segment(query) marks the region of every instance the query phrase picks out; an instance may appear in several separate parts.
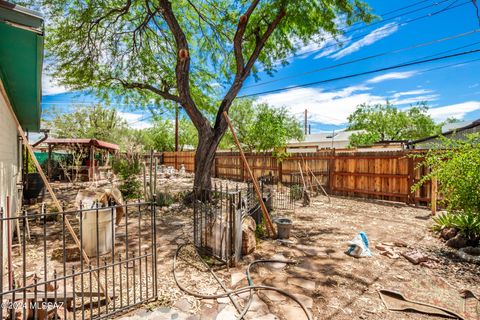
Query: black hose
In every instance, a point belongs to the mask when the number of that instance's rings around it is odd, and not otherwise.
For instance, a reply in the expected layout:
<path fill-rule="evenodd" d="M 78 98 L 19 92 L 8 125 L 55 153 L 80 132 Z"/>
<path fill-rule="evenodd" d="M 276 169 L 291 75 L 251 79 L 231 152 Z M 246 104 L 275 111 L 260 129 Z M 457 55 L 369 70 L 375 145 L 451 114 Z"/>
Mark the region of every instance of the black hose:
<path fill-rule="evenodd" d="M 188 294 L 198 298 L 207 299 L 215 299 L 224 297 L 228 297 L 232 294 L 236 294 L 245 292 L 249 291 L 250 293 L 249 300 L 245 307 L 242 311 L 240 315 L 239 319 L 243 318 L 246 313 L 247 313 L 251 303 L 253 295 L 252 291 L 255 289 L 260 290 L 266 290 L 275 291 L 286 296 L 291 299 L 295 301 L 303 310 L 307 316 L 308 320 L 313 320 L 310 314 L 305 306 L 298 298 L 286 291 L 275 287 L 259 285 L 254 285 L 250 277 L 250 267 L 254 264 L 262 262 L 270 262 L 293 263 L 292 261 L 272 260 L 258 260 L 251 262 L 247 268 L 247 278 L 249 282 L 249 286 L 240 288 L 234 290 L 230 290 L 222 294 L 206 295 L 191 291 L 182 285 L 178 280 L 176 274 L 176 262 L 178 254 L 183 247 L 188 244 L 183 244 L 178 247 L 175 254 L 173 261 L 173 276 L 175 281 L 177 285 L 180 289 Z"/>

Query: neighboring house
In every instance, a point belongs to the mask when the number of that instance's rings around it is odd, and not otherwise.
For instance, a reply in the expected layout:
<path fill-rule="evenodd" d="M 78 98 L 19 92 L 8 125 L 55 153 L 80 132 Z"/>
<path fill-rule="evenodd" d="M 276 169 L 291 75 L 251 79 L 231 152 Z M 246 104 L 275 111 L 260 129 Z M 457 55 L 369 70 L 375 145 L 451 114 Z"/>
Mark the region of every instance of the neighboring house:
<path fill-rule="evenodd" d="M 440 141 L 440 137 L 443 136 L 448 138 L 463 139 L 466 135 L 480 132 L 480 119 L 470 122 L 464 122 L 465 125 L 460 127 L 456 126 L 452 126 L 455 124 L 449 124 L 450 127 L 446 128 L 454 128 L 448 131 L 443 131 L 442 127 L 442 134 L 424 138 L 416 140 L 409 142 L 407 148 L 410 149 L 429 149 L 438 145 Z"/>
<path fill-rule="evenodd" d="M 459 122 L 447 123 L 442 126 L 442 134 L 447 132 L 455 130 L 471 125 L 474 121 L 461 121 L 463 122 Z"/>
<path fill-rule="evenodd" d="M 287 152 L 294 153 L 311 152 L 315 152 L 322 149 L 343 149 L 348 148 L 349 144 L 349 140 L 350 136 L 356 133 L 360 133 L 365 132 L 362 130 L 354 130 L 350 131 L 335 131 L 327 133 L 309 134 L 305 136 L 303 141 L 290 141 L 287 145 Z"/>
<path fill-rule="evenodd" d="M 406 149 L 408 141 L 406 140 L 388 140 L 384 141 L 381 141 L 377 142 L 370 146 L 359 146 L 355 149 L 358 151 L 365 152 L 388 151 L 395 151 L 402 150 Z"/>
<path fill-rule="evenodd" d="M 39 13 L 0 0 L 0 207 L 5 217 L 7 210 L 7 197 L 9 204 L 9 211 L 13 216 L 20 210 L 22 190 L 22 144 L 17 131 L 17 126 L 9 110 L 11 106 L 24 131 L 34 132 L 39 131 L 41 110 L 40 106 L 41 94 L 41 78 L 43 58 L 43 19 Z M 6 222 L 3 231 L 5 246 L 7 242 Z"/>

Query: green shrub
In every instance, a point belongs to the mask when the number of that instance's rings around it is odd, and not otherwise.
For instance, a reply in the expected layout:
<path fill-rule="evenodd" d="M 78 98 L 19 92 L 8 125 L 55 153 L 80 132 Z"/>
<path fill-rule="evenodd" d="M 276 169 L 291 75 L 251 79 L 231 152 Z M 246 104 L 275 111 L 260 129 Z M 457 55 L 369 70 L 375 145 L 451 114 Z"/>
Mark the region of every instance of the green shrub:
<path fill-rule="evenodd" d="M 441 214 L 433 218 L 435 224 L 433 227 L 434 230 L 439 231 L 445 228 L 455 228 L 464 236 L 471 239 L 480 238 L 480 215 L 472 213 L 463 213 L 449 213 Z"/>
<path fill-rule="evenodd" d="M 439 215 L 432 218 L 435 223 L 435 225 L 431 228 L 435 231 L 441 231 L 442 229 L 455 227 L 455 214 L 447 213 L 442 213 L 444 214 L 439 214 Z"/>
<path fill-rule="evenodd" d="M 268 236 L 265 223 L 262 219 L 262 222 L 258 224 L 256 224 L 255 237 L 256 235 L 257 244 L 259 240 L 262 239 L 266 238 Z"/>
<path fill-rule="evenodd" d="M 118 187 L 125 199 L 137 199 L 142 196 L 141 187 L 141 182 L 137 179 L 141 169 L 140 164 L 138 157 L 132 156 L 134 157 L 127 157 L 116 159 L 113 163 L 113 169 L 116 174 L 122 179 L 122 184 Z"/>
<path fill-rule="evenodd" d="M 156 204 L 161 207 L 168 206 L 169 206 L 176 202 L 176 197 L 167 192 L 161 192 L 156 195 Z"/>
<path fill-rule="evenodd" d="M 442 203 L 449 213 L 433 218 L 437 225 L 436 229 L 441 229 L 445 227 L 455 227 L 464 235 L 468 237 L 480 237 L 480 232 L 479 227 L 480 221 L 480 133 L 470 134 L 471 135 L 453 137 L 449 139 L 445 138 L 440 138 L 438 144 L 429 150 L 424 160 L 421 165 L 430 169 L 430 173 L 422 178 L 413 188 L 414 191 L 426 182 L 436 177 L 439 183 L 438 190 L 442 197 Z M 420 157 L 424 155 L 416 155 L 416 157 Z"/>
<path fill-rule="evenodd" d="M 303 188 L 298 185 L 292 185 L 290 188 L 290 195 L 291 199 L 296 200 L 301 200 L 303 197 Z"/>

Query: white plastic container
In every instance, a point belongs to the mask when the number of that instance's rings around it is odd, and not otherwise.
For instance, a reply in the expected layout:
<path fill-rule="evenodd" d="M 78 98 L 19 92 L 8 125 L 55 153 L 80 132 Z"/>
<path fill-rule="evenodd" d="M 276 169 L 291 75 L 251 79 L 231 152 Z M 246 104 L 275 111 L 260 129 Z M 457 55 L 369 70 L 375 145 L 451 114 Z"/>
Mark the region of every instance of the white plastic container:
<path fill-rule="evenodd" d="M 102 255 L 111 252 L 115 237 L 115 224 L 116 212 L 110 208 L 103 209 L 99 208 L 98 211 L 98 234 L 97 231 L 97 210 L 90 210 L 82 213 L 82 236 L 83 248 L 89 257 L 93 257 L 97 256 L 97 233 L 98 235 L 98 255 Z"/>

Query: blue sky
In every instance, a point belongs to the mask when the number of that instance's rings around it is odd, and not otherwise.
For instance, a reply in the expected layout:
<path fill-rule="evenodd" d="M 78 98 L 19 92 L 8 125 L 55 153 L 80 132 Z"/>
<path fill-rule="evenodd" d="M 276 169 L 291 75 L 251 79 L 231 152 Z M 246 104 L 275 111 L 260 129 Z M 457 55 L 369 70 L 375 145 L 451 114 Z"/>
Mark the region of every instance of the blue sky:
<path fill-rule="evenodd" d="M 345 127 L 347 117 L 360 103 L 384 103 L 386 98 L 402 109 L 421 101 L 427 101 L 433 118 L 438 121 L 451 117 L 467 120 L 480 119 L 480 52 L 434 62 L 403 68 L 312 86 L 288 89 L 291 87 L 409 62 L 418 59 L 425 59 L 467 51 L 480 49 L 480 23 L 473 1 L 465 0 L 393 1 L 367 0 L 377 15 L 382 15 L 383 20 L 369 26 L 357 25 L 347 28 L 345 34 L 339 37 L 338 42 L 328 36 L 324 42 L 313 42 L 301 47 L 297 55 L 289 59 L 289 66 L 279 67 L 273 78 L 261 72 L 259 81 L 248 79 L 239 95 L 256 95 L 258 100 L 276 106 L 285 106 L 300 119 L 303 119 L 303 111 L 307 108 L 313 133 Z M 65 92 L 64 88 L 54 85 L 49 77 L 44 77 L 43 109 L 47 109 L 54 105 L 67 109 L 73 104 L 96 102 L 94 97 L 82 94 Z M 141 121 L 148 115 L 143 111 L 129 111 L 122 112 L 122 116 L 135 127 L 141 128 L 149 126 L 148 120 Z M 398 53 L 389 53 L 382 56 L 316 72 L 311 71 L 374 55 L 398 50 Z M 412 7 L 387 15 L 382 14 L 408 5 Z M 434 40 L 433 44 L 411 49 L 405 49 Z M 261 93 L 278 89 L 282 91 L 266 94 Z"/>

